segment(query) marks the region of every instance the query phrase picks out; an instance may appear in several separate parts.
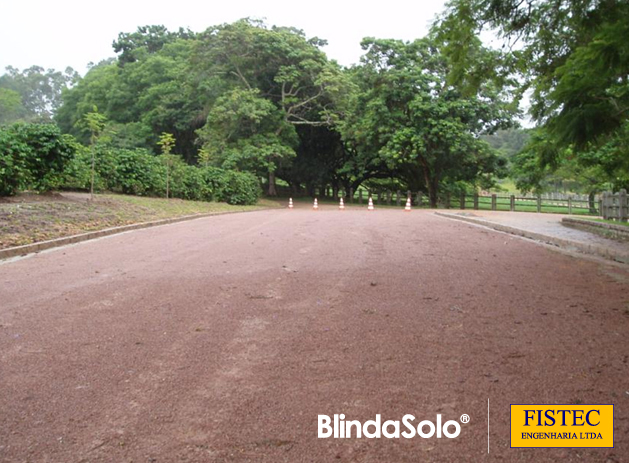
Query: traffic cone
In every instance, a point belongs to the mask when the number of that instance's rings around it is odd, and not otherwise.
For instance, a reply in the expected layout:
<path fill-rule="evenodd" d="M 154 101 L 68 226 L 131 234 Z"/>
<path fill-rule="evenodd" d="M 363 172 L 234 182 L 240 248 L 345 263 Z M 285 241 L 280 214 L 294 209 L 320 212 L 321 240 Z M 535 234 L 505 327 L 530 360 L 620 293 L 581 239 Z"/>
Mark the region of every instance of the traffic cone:
<path fill-rule="evenodd" d="M 407 211 L 411 211 L 411 201 L 410 197 L 408 198 L 407 199 L 406 205 L 404 210 Z"/>
<path fill-rule="evenodd" d="M 293 202 L 292 198 L 289 198 L 289 203 L 288 207 L 289 209 L 293 209 L 294 205 L 293 207 Z"/>
<path fill-rule="evenodd" d="M 345 209 L 344 202 L 343 198 L 340 198 L 339 208 L 340 210 L 344 210 Z"/>
<path fill-rule="evenodd" d="M 373 201 L 371 196 L 369 196 L 368 201 L 368 211 L 373 211 L 374 209 Z"/>
<path fill-rule="evenodd" d="M 314 199 L 313 210 L 318 210 L 318 200 L 316 198 Z"/>

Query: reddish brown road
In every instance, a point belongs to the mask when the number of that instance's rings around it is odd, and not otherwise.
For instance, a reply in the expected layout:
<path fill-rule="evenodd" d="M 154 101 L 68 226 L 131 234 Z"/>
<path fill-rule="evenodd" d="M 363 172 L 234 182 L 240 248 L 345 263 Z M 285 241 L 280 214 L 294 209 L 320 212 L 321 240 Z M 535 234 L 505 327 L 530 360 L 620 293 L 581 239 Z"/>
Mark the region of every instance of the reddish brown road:
<path fill-rule="evenodd" d="M 504 462 L 629 462 L 629 274 L 620 268 L 563 255 L 536 244 L 423 212 L 299 209 L 257 212 L 209 218 L 114 236 L 0 265 L 0 462 L 9 462 Z M 510 403 L 615 403 L 615 449 L 510 449 L 508 412 Z M 456 439 L 317 439 L 317 414 L 336 414 L 363 421 L 376 418 L 399 420 L 406 414 L 434 421 L 438 412 L 446 420 L 458 420 L 464 412 L 472 418 Z M 487 455 L 487 398 L 490 402 L 490 451 Z"/>

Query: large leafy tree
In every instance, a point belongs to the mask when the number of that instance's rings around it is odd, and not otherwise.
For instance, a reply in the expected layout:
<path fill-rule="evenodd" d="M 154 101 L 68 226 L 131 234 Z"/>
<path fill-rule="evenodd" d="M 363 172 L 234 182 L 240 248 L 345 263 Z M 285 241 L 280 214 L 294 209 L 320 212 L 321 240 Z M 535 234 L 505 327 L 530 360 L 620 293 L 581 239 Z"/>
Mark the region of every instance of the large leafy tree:
<path fill-rule="evenodd" d="M 217 99 L 208 116 L 206 125 L 198 132 L 209 157 L 214 163 L 228 169 L 247 170 L 260 173 L 274 172 L 277 166 L 296 155 L 293 148 L 297 142 L 294 126 L 287 123 L 278 108 L 270 100 L 259 97 L 259 91 L 239 88 L 235 88 Z"/>
<path fill-rule="evenodd" d="M 179 39 L 192 39 L 195 35 L 192 31 L 181 28 L 176 32 L 170 32 L 164 25 L 148 25 L 139 27 L 135 32 L 131 33 L 122 32 L 118 35 L 118 39 L 114 41 L 112 45 L 115 52 L 119 54 L 118 64 L 122 66 L 128 63 L 137 61 L 143 59 L 146 55 L 159 52 L 166 44 L 171 43 Z"/>
<path fill-rule="evenodd" d="M 347 116 L 338 123 L 345 140 L 359 152 L 364 167 L 377 168 L 383 164 L 410 183 L 418 178 L 429 195 L 432 206 L 436 206 L 439 189 L 442 182 L 472 181 L 481 180 L 481 175 L 495 171 L 498 161 L 487 143 L 479 136 L 510 125 L 511 113 L 509 104 L 501 98 L 501 93 L 489 84 L 479 85 L 473 95 L 447 83 L 449 67 L 447 59 L 429 38 L 408 43 L 392 40 L 364 39 L 363 46 L 366 50 L 361 66 L 354 70 L 359 87 L 347 112 Z"/>
<path fill-rule="evenodd" d="M 197 150 L 195 132 L 205 121 L 199 117 L 202 106 L 188 82 L 188 62 L 192 40 L 171 36 L 162 46 L 149 53 L 147 45 L 145 52 L 133 54 L 134 60 L 128 59 L 122 67 L 117 60 L 103 62 L 91 68 L 85 77 L 73 88 L 64 93 L 64 104 L 58 112 L 57 121 L 64 131 L 69 131 L 86 144 L 90 134 L 80 122 L 95 104 L 109 120 L 106 130 L 111 134 L 111 142 L 115 147 L 126 148 L 144 147 L 152 150 L 161 133 L 165 131 L 173 134 L 177 141 L 177 150 L 189 161 L 193 161 Z"/>
<path fill-rule="evenodd" d="M 237 22 L 208 29 L 199 39 L 192 63 L 198 88 L 207 89 L 209 109 L 225 93 L 237 88 L 247 91 L 250 98 L 241 98 L 242 103 L 248 105 L 253 101 L 250 97 L 265 100 L 274 106 L 273 110 L 267 106 L 265 112 L 272 113 L 277 128 L 269 131 L 269 142 L 262 147 L 259 140 L 252 144 L 246 143 L 249 147 L 255 145 L 262 151 L 277 149 L 275 155 L 262 155 L 269 160 L 269 194 L 275 194 L 275 173 L 281 162 L 287 158 L 293 147 L 284 140 L 293 140 L 294 136 L 285 132 L 295 132 L 289 126 L 324 126 L 330 123 L 326 116 L 326 107 L 331 104 L 330 94 L 337 82 L 339 71 L 338 65 L 329 62 L 319 47 L 326 43 L 316 38 L 307 39 L 303 32 L 292 28 L 266 27 L 262 22 L 242 20 Z M 231 93 L 231 95 L 246 95 L 247 93 Z M 231 103 L 239 101 L 232 98 Z M 224 104 L 225 100 L 220 100 L 220 104 Z"/>
<path fill-rule="evenodd" d="M 509 64 L 520 73 L 524 88 L 530 88 L 532 92 L 531 115 L 545 133 L 542 137 L 555 146 L 552 151 L 558 155 L 566 150 L 572 152 L 571 161 L 588 165 L 595 159 L 606 164 L 605 170 L 617 165 L 617 170 L 609 175 L 610 180 L 623 175 L 622 160 L 627 158 L 626 124 L 629 119 L 629 3 L 621 0 L 452 0 L 441 26 L 448 26 L 452 50 L 456 50 L 458 66 L 464 67 L 471 61 L 465 53 L 467 39 L 485 29 L 491 29 L 504 39 L 504 47 L 513 50 Z M 541 162 L 550 162 L 547 150 L 536 153 Z M 540 144 L 532 144 L 533 149 Z"/>

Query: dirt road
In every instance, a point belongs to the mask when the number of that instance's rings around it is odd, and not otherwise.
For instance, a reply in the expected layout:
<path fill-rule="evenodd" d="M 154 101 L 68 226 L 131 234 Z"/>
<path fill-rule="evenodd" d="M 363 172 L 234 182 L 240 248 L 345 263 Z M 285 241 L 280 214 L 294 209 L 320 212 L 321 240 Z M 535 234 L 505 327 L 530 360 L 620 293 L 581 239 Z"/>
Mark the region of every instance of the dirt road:
<path fill-rule="evenodd" d="M 209 218 L 114 236 L 0 265 L 0 462 L 547 462 L 562 461 L 611 463 L 629 461 L 629 274 L 619 268 L 566 256 L 517 238 L 435 216 L 426 211 L 367 210 L 268 211 Z M 509 442 L 509 407 L 510 403 L 615 404 L 615 449 L 511 449 Z M 456 439 L 317 439 L 317 415 L 341 414 L 352 420 L 401 420 L 406 413 L 435 422 L 436 414 L 457 422 L 463 413 L 472 417 Z M 489 398 L 489 455 L 487 451 L 487 402 Z"/>

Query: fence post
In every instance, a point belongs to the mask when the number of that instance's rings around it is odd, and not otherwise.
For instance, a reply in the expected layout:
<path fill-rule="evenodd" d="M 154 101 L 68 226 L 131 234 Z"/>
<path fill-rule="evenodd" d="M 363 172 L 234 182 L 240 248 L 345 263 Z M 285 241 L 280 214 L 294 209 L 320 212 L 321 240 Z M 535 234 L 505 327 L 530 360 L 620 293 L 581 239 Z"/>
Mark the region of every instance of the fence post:
<path fill-rule="evenodd" d="M 473 206 L 474 210 L 478 210 L 479 208 L 479 196 L 477 192 L 475 192 L 473 196 Z"/>
<path fill-rule="evenodd" d="M 623 189 L 619 191 L 618 196 L 619 211 L 618 212 L 618 220 L 621 221 L 626 222 L 628 218 L 627 190 Z"/>
<path fill-rule="evenodd" d="M 392 192 L 390 189 L 387 193 L 387 205 L 391 205 L 392 196 Z"/>
<path fill-rule="evenodd" d="M 417 203 L 417 207 L 422 207 L 423 198 L 422 197 L 422 192 L 417 192 L 416 198 Z"/>
<path fill-rule="evenodd" d="M 510 211 L 514 212 L 515 210 L 515 197 L 514 195 L 510 195 Z"/>
<path fill-rule="evenodd" d="M 446 206 L 445 204 L 446 209 L 450 209 L 451 207 L 451 196 L 450 192 L 447 192 L 446 195 Z"/>
<path fill-rule="evenodd" d="M 398 189 L 396 192 L 396 204 L 399 208 L 400 204 L 400 192 Z"/>
<path fill-rule="evenodd" d="M 542 205 L 542 200 L 541 195 L 538 194 L 537 197 L 537 212 L 540 213 L 541 213 Z"/>
<path fill-rule="evenodd" d="M 464 210 L 466 207 L 465 200 L 466 202 L 466 194 L 464 191 L 460 193 L 460 209 Z"/>
<path fill-rule="evenodd" d="M 349 197 L 350 203 L 353 203 L 354 201 L 354 192 L 353 188 L 350 188 L 349 193 Z"/>
<path fill-rule="evenodd" d="M 568 199 L 568 211 L 569 215 L 572 215 L 572 196 L 569 196 Z"/>
<path fill-rule="evenodd" d="M 497 209 L 497 199 L 496 194 L 492 194 L 491 197 L 491 207 L 492 211 L 496 211 Z"/>
<path fill-rule="evenodd" d="M 363 203 L 363 191 L 362 189 L 357 193 L 359 193 L 358 200 L 359 200 L 359 204 L 362 205 Z"/>

